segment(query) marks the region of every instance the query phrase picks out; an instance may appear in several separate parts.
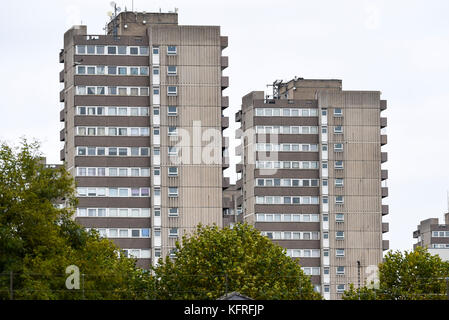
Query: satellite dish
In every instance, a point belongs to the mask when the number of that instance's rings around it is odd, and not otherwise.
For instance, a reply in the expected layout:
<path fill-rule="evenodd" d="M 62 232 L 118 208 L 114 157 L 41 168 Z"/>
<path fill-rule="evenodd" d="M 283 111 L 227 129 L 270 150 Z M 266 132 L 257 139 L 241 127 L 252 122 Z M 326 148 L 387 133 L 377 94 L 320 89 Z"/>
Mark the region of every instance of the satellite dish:
<path fill-rule="evenodd" d="M 110 2 L 111 7 L 113 7 L 117 4 L 113 1 Z"/>
<path fill-rule="evenodd" d="M 122 10 L 120 9 L 122 8 L 118 7 L 116 8 L 117 12 L 120 12 Z"/>

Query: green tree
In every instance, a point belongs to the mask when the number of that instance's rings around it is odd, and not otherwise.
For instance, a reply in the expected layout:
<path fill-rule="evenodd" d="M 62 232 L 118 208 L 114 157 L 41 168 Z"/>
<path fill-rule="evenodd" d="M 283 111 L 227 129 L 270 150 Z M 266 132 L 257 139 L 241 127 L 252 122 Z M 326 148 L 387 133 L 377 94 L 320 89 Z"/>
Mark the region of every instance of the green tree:
<path fill-rule="evenodd" d="M 314 291 L 309 276 L 305 275 L 299 265 L 285 254 L 285 250 L 260 234 L 258 230 L 247 224 L 238 224 L 231 228 L 220 229 L 216 226 L 200 226 L 189 236 L 184 236 L 182 240 L 182 246 L 177 242 L 176 247 L 176 257 L 173 261 L 166 257 L 165 261 L 161 258 L 154 270 L 155 275 L 158 280 L 156 284 L 156 299 L 217 299 L 226 293 L 236 291 L 255 299 L 321 299 L 320 295 Z"/>
<path fill-rule="evenodd" d="M 152 288 L 152 278 L 146 271 L 135 267 L 135 260 L 118 256 L 119 249 L 109 240 L 100 238 L 97 232 L 87 232 L 79 225 L 72 220 L 76 199 L 73 179 L 63 166 L 58 168 L 49 168 L 44 165 L 38 143 L 23 140 L 20 147 L 14 148 L 4 143 L 0 145 L 0 299 L 9 299 L 10 272 L 13 272 L 14 299 L 140 299 L 148 298 L 150 294 L 147 288 Z M 64 273 L 69 265 L 76 265 L 84 276 L 80 280 L 80 290 L 68 290 L 64 284 L 69 274 Z M 58 202 L 64 201 L 65 207 L 54 206 Z"/>
<path fill-rule="evenodd" d="M 438 255 L 432 255 L 424 248 L 418 246 L 415 250 L 408 252 L 392 251 L 388 252 L 383 262 L 379 266 L 379 282 L 377 286 L 369 285 L 356 290 L 352 284 L 349 290 L 345 292 L 343 299 L 350 300 L 424 300 L 447 299 L 447 295 L 446 278 L 449 277 L 449 262 L 442 261 Z"/>

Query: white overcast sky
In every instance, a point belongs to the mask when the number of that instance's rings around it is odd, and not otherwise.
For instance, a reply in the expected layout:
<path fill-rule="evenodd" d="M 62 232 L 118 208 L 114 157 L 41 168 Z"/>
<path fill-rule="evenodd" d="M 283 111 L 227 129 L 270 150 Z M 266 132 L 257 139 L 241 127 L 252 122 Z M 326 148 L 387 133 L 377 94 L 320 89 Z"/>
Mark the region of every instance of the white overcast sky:
<path fill-rule="evenodd" d="M 224 72 L 230 79 L 230 85 L 223 94 L 230 96 L 230 107 L 225 112 L 231 124 L 224 134 L 232 137 L 235 128 L 234 115 L 241 103 L 241 97 L 250 91 L 267 89 L 266 85 L 277 79 L 289 80 L 294 77 L 342 79 L 344 90 L 381 90 L 383 99 L 388 100 L 388 109 L 382 115 L 388 117 L 388 145 L 384 148 L 390 160 L 382 167 L 389 170 L 389 197 L 383 202 L 390 205 L 390 214 L 383 219 L 390 223 L 390 232 L 384 237 L 390 240 L 390 249 L 411 249 L 414 241 L 412 234 L 420 220 L 432 217 L 442 218 L 448 207 L 446 193 L 449 188 L 449 77 L 449 0 L 416 1 L 412 0 L 379 1 L 359 0 L 272 1 L 214 0 L 153 1 L 134 0 L 134 10 L 151 12 L 179 9 L 179 23 L 185 25 L 221 25 L 222 34 L 229 36 L 229 46 L 222 54 L 229 56 L 229 66 Z M 59 122 L 59 92 L 63 86 L 57 80 L 63 65 L 58 63 L 58 54 L 63 45 L 63 33 L 74 24 L 87 24 L 89 34 L 104 34 L 103 28 L 108 19 L 107 12 L 111 10 L 108 0 L 2 1 L 0 13 L 0 37 L 2 49 L 0 53 L 0 92 L 1 96 L 0 139 L 16 144 L 21 136 L 38 138 L 49 163 L 59 163 L 59 151 L 62 146 L 58 136 L 63 124 Z M 132 0 L 117 0 L 118 5 L 131 11 Z M 235 180 L 234 165 L 224 172 Z M 231 162 L 235 163 L 234 153 L 235 141 L 231 141 Z"/>

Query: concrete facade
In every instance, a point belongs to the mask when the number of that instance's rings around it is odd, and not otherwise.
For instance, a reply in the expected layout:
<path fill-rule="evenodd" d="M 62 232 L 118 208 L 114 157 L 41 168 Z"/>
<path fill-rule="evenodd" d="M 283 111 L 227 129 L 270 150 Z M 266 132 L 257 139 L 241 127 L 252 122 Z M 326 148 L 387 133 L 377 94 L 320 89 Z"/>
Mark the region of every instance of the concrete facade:
<path fill-rule="evenodd" d="M 277 86 L 274 97 L 269 98 L 261 91 L 252 92 L 242 98 L 242 110 L 236 114 L 236 121 L 241 122 L 241 131 L 236 135 L 243 143 L 237 147 L 236 154 L 242 156 L 242 162 L 236 166 L 239 177 L 236 183 L 240 188 L 241 194 L 237 205 L 242 207 L 243 220 L 253 224 L 274 241 L 287 249 L 287 254 L 296 259 L 312 277 L 313 283 L 326 299 L 339 299 L 343 289 L 347 289 L 351 283 L 363 285 L 369 276 L 370 270 L 382 261 L 382 252 L 388 249 L 388 241 L 382 239 L 382 234 L 388 231 L 388 224 L 382 222 L 382 216 L 388 213 L 388 206 L 382 204 L 382 199 L 388 196 L 388 190 L 382 183 L 389 176 L 381 166 L 388 156 L 380 150 L 387 140 L 380 130 L 386 126 L 386 118 L 381 117 L 381 111 L 386 110 L 386 101 L 380 99 L 380 91 L 343 91 L 341 80 L 320 80 L 294 79 Z"/>
<path fill-rule="evenodd" d="M 220 26 L 178 26 L 178 13 L 144 13 L 122 12 L 109 23 L 107 35 L 88 35 L 86 26 L 74 26 L 64 34 L 64 48 L 60 54 L 60 62 L 65 64 L 59 80 L 65 84 L 59 99 L 65 105 L 59 114 L 65 128 L 59 133 L 65 147 L 61 151 L 61 159 L 75 178 L 79 193 L 79 205 L 75 219 L 88 228 L 97 228 L 102 235 L 110 238 L 130 255 L 138 256 L 138 265 L 145 267 L 170 254 L 184 234 L 191 232 L 198 223 L 222 225 L 222 208 L 223 170 L 228 167 L 228 159 L 224 156 L 227 142 L 221 135 L 228 122 L 221 112 L 228 106 L 228 99 L 221 94 L 230 81 L 221 74 L 228 64 L 228 58 L 222 56 L 222 50 L 227 47 L 227 37 L 220 36 Z M 207 162 L 201 156 L 208 152 L 215 154 L 212 161 Z M 211 129 L 215 134 L 213 140 L 204 133 Z"/>
<path fill-rule="evenodd" d="M 421 221 L 419 225 L 417 226 L 417 230 L 413 232 L 413 238 L 418 241 L 412 246 L 415 248 L 418 246 L 427 248 L 431 254 L 438 254 L 444 261 L 449 261 L 449 213 L 446 213 L 444 217 L 445 217 L 444 224 L 439 224 L 439 218 L 432 218 Z"/>

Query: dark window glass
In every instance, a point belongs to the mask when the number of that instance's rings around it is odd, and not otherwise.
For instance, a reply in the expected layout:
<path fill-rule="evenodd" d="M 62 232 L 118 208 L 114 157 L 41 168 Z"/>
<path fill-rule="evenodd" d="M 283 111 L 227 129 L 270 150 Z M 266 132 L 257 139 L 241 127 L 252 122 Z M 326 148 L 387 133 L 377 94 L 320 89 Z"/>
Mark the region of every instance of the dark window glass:
<path fill-rule="evenodd" d="M 117 74 L 117 67 L 115 66 L 108 66 L 108 74 Z"/>

